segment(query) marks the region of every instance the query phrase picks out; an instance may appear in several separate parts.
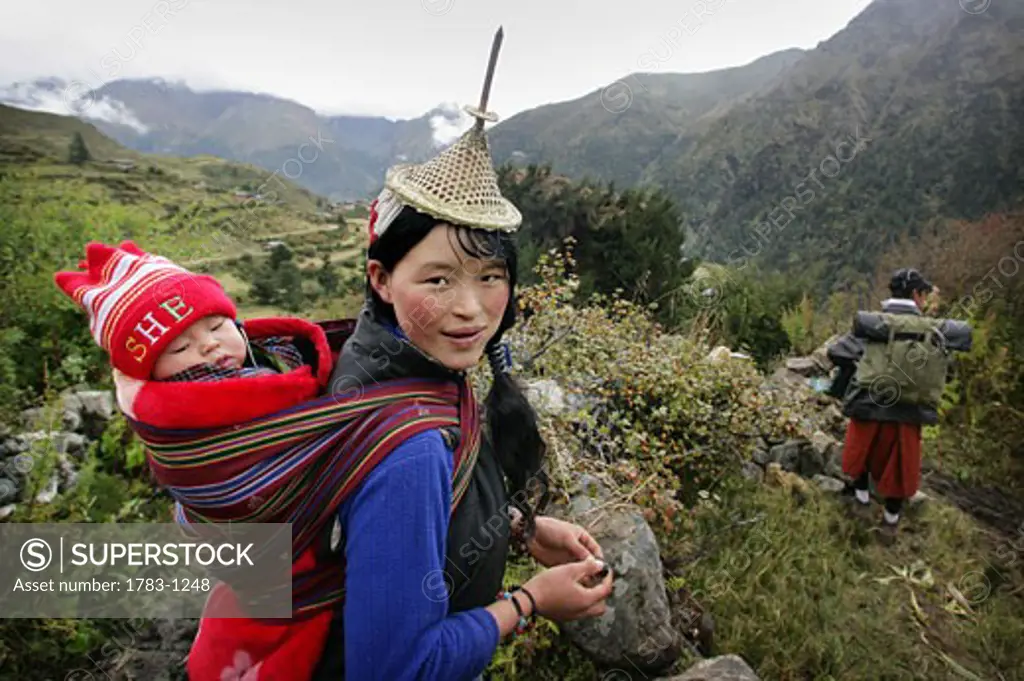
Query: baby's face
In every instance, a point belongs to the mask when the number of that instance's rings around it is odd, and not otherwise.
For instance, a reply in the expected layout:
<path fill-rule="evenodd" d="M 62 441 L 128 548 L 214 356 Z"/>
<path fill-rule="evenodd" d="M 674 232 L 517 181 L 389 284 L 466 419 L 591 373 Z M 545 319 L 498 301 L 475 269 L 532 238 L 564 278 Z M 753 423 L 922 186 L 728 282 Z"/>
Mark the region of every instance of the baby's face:
<path fill-rule="evenodd" d="M 217 364 L 224 368 L 241 368 L 246 356 L 246 345 L 241 333 L 230 318 L 220 315 L 211 315 L 203 318 L 193 324 L 166 347 L 154 365 L 153 380 L 162 380 L 197 365 L 209 363 Z"/>

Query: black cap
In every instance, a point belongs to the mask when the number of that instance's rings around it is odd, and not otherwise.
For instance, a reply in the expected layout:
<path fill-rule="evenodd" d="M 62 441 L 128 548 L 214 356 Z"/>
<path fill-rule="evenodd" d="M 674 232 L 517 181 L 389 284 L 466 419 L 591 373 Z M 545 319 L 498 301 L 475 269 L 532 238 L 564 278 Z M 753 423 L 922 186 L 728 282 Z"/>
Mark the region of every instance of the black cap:
<path fill-rule="evenodd" d="M 933 286 L 918 270 L 911 268 L 901 268 L 893 273 L 889 286 L 892 294 L 897 295 L 899 294 L 908 295 L 915 291 L 928 292 L 932 291 Z"/>

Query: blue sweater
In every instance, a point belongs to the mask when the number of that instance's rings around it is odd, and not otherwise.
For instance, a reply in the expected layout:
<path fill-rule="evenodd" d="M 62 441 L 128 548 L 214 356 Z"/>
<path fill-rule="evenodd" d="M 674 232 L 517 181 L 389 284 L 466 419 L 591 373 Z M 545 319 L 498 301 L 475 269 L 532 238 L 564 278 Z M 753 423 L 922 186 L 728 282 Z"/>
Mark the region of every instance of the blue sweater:
<path fill-rule="evenodd" d="M 442 571 L 445 561 L 450 508 L 453 456 L 435 429 L 408 439 L 379 463 L 338 511 L 346 542 L 346 596 L 344 616 L 346 678 L 355 679 L 470 681 L 478 677 L 492 660 L 501 634 L 492 615 L 482 607 L 450 615 Z"/>

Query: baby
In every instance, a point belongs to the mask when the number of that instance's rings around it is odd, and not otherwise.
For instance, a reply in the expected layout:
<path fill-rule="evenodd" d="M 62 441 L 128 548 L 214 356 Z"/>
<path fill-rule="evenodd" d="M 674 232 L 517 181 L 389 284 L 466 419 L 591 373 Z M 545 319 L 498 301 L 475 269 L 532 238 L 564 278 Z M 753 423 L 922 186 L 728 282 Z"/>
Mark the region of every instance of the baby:
<path fill-rule="evenodd" d="M 93 338 L 110 355 L 119 407 L 131 419 L 159 427 L 193 429 L 232 426 L 293 406 L 322 394 L 335 359 L 322 326 L 300 319 L 286 317 L 236 321 L 237 308 L 218 281 L 211 276 L 192 273 L 166 258 L 145 252 L 129 240 L 116 246 L 90 242 L 78 271 L 56 272 L 55 283 L 87 313 Z M 177 388 L 185 381 L 191 386 L 188 391 Z"/>
<path fill-rule="evenodd" d="M 210 381 L 287 372 L 305 364 L 314 343 L 304 337 L 266 336 L 249 341 L 244 326 L 236 320 L 236 306 L 213 277 L 191 273 L 165 258 L 144 252 L 129 240 L 117 247 L 96 243 L 89 244 L 79 272 L 60 272 L 55 275 L 56 284 L 89 314 L 92 334 L 98 345 L 109 352 L 112 366 L 123 375 L 138 380 L 169 381 Z"/>

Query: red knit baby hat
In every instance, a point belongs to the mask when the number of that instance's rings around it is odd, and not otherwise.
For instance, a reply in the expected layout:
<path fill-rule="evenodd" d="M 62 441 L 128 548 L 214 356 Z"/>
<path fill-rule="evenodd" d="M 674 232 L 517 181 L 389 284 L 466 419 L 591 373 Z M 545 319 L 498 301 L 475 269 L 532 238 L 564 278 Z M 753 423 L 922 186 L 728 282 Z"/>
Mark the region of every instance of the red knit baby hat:
<path fill-rule="evenodd" d="M 163 257 L 144 252 L 131 241 L 124 241 L 117 247 L 90 241 L 86 248 L 86 259 L 79 264 L 80 271 L 55 273 L 55 283 L 88 313 L 91 333 L 98 345 L 109 353 L 112 366 L 131 377 L 146 380 L 151 377 L 153 366 L 166 346 L 190 326 L 204 317 L 217 314 L 236 319 L 236 307 L 217 280 L 209 276 L 192 273 Z"/>

